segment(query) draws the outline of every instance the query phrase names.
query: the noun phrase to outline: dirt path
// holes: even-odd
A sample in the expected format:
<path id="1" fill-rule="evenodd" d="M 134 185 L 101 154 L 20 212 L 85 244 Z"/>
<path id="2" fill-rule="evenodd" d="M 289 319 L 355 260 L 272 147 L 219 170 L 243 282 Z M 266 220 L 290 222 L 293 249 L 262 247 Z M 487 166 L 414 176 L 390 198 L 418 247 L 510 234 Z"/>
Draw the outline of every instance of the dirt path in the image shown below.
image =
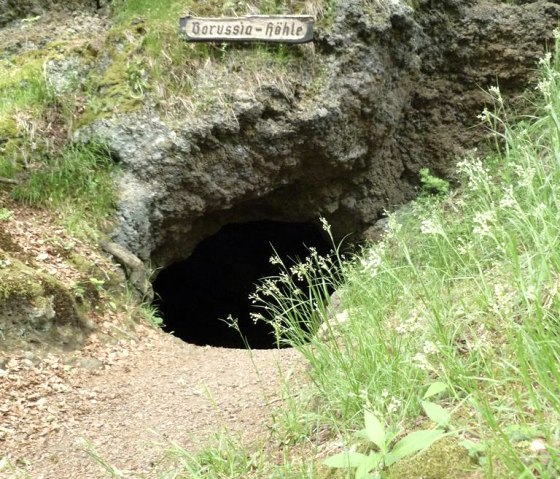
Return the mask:
<path id="1" fill-rule="evenodd" d="M 123 477 L 144 478 L 157 477 L 158 464 L 171 440 L 193 451 L 216 433 L 225 428 L 249 441 L 266 433 L 271 409 L 279 405 L 280 369 L 285 373 L 301 367 L 301 361 L 294 350 L 262 350 L 253 352 L 193 346 L 165 334 L 146 329 L 140 342 L 121 341 L 110 349 L 98 349 L 97 357 L 85 356 L 72 368 L 53 356 L 38 363 L 34 358 L 10 359 L 0 370 L 0 457 L 5 456 L 27 472 L 32 479 L 89 479 L 109 477 L 85 450 L 84 440 L 88 441 L 105 461 L 125 473 Z"/>

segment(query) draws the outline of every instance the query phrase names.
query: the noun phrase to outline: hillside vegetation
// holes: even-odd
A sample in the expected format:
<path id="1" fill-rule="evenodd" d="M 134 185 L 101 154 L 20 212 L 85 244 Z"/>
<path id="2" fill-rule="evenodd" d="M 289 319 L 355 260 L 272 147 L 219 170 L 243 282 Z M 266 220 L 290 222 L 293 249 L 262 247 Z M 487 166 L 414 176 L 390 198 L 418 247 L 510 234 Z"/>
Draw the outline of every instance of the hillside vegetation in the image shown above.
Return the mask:
<path id="1" fill-rule="evenodd" d="M 509 124 L 498 87 L 493 92 L 495 111 L 484 110 L 479 118 L 495 133 L 495 153 L 482 159 L 476 152 L 458 164 L 459 187 L 450 195 L 436 194 L 429 178 L 424 180 L 425 193 L 405 210 L 389 217 L 389 228 L 382 242 L 364 249 L 358 257 L 342 265 L 344 277 L 340 286 L 348 322 L 335 329 L 336 339 L 327 343 L 313 342 L 312 348 L 300 345 L 310 361 L 323 420 L 346 432 L 362 425 L 363 410 L 372 412 L 399 436 L 405 431 L 440 426 L 449 432 L 448 439 L 465 447 L 472 462 L 448 459 L 447 471 L 433 472 L 429 454 L 437 454 L 438 443 L 425 453 L 427 457 L 409 461 L 415 477 L 469 477 L 470 468 L 482 469 L 484 477 L 557 477 L 560 473 L 558 416 L 560 412 L 558 364 L 560 349 L 558 330 L 560 270 L 559 225 L 560 133 L 558 93 L 560 89 L 560 60 L 549 55 L 541 62 L 541 80 L 537 86 L 541 97 L 534 117 L 519 119 L 515 125 Z M 436 381 L 446 385 L 440 399 L 436 425 L 421 403 L 427 388 Z M 389 471 L 389 477 L 413 477 L 398 464 Z"/>
<path id="2" fill-rule="evenodd" d="M 290 2 L 278 1 L 260 2 L 258 7 L 246 2 L 195 2 L 130 0 L 113 2 L 111 22 L 86 14 L 54 11 L 50 16 L 29 18 L 5 31 L 1 39 L 6 48 L 0 57 L 0 177 L 18 183 L 12 191 L 12 197 L 34 205 L 55 207 L 63 211 L 69 225 L 86 222 L 99 228 L 105 226 L 115 205 L 110 180 L 114 165 L 101 140 L 88 144 L 73 144 L 74 133 L 81 127 L 103 118 L 154 109 L 169 121 L 187 115 L 232 114 L 228 99 L 215 91 L 244 87 L 248 94 L 264 81 L 274 81 L 280 89 L 291 88 L 287 72 L 313 67 L 297 48 L 288 49 L 282 45 L 259 45 L 249 49 L 239 46 L 187 44 L 177 36 L 178 18 L 182 15 L 239 15 L 247 13 L 306 13 L 315 15 L 319 22 L 326 26 L 330 12 L 328 5 L 320 1 Z M 58 29 L 51 29 L 51 23 L 63 25 Z M 43 29 L 33 28 L 37 22 L 42 22 Z M 310 81 L 309 89 L 317 87 Z"/>
<path id="3" fill-rule="evenodd" d="M 277 466 L 223 439 L 217 447 L 195 457 L 179 450 L 185 469 L 175 477 L 292 477 L 473 478 L 477 477 L 554 478 L 560 474 L 560 395 L 558 322 L 560 302 L 560 233 L 559 229 L 560 151 L 560 58 L 548 56 L 542 60 L 535 115 L 509 122 L 499 88 L 492 89 L 495 110 L 484 110 L 479 117 L 495 135 L 494 153 L 481 158 L 476 151 L 457 165 L 457 187 L 447 194 L 448 184 L 423 172 L 423 194 L 414 202 L 391 216 L 382 242 L 367 246 L 353 258 L 321 258 L 313 253 L 307 262 L 263 283 L 255 300 L 274 317 L 277 331 L 309 361 L 310 388 L 288 391 L 285 413 L 276 418 L 275 437 L 284 448 L 284 460 Z M 328 290 L 335 285 L 343 305 L 336 316 L 328 307 Z M 311 297 L 303 297 L 297 278 L 311 284 Z"/>
<path id="4" fill-rule="evenodd" d="M 226 435 L 195 456 L 175 445 L 170 451 L 177 465 L 161 474 L 162 478 L 479 478 L 555 478 L 560 476 L 560 346 L 559 334 L 560 278 L 560 56 L 548 55 L 541 61 L 534 115 L 510 120 L 498 87 L 491 90 L 495 108 L 481 111 L 480 119 L 494 135 L 493 153 L 485 155 L 475 152 L 458 162 L 454 187 L 424 171 L 419 199 L 388 216 L 388 226 L 381 242 L 364 246 L 358 254 L 343 256 L 338 246 L 328 259 L 312 253 L 306 262 L 265 281 L 253 299 L 264 311 L 255 320 L 272 321 L 280 340 L 298 349 L 308 362 L 308 377 L 301 384 L 287 377 L 284 407 L 272 420 L 273 427 L 267 444 L 245 445 Z M 203 111 L 224 100 L 212 94 L 216 81 L 227 76 L 242 56 L 222 55 L 221 47 L 197 45 L 184 49 L 174 39 L 177 15 L 188 9 L 197 14 L 241 14 L 252 10 L 246 2 L 155 2 L 132 0 L 115 5 L 117 22 L 102 37 L 99 42 L 49 43 L 42 49 L 0 59 L 0 175 L 15 199 L 62 211 L 70 225 L 92 224 L 94 237 L 110 218 L 115 199 L 111 184 L 114 166 L 104 144 L 73 145 L 71 136 L 77 127 L 111 114 L 152 107 L 173 116 L 182 110 Z M 261 47 L 243 55 L 246 77 L 257 83 L 264 69 L 277 76 L 280 85 L 285 68 L 299 68 L 304 59 L 279 47 Z M 63 54 L 92 60 L 83 81 L 78 78 L 63 87 L 53 85 L 45 71 L 45 58 L 59 60 Z M 260 12 L 312 12 L 328 25 L 329 4 L 271 1 Z M 335 312 L 328 296 L 336 288 L 341 303 Z M 97 458 L 113 478 L 126 476 Z M 310 284 L 310 297 L 301 292 L 301 280 Z M 0 226 L 11 213 L 0 207 Z M 211 62 L 208 74 L 191 74 Z M 103 49 L 112 61 L 97 62 Z"/>

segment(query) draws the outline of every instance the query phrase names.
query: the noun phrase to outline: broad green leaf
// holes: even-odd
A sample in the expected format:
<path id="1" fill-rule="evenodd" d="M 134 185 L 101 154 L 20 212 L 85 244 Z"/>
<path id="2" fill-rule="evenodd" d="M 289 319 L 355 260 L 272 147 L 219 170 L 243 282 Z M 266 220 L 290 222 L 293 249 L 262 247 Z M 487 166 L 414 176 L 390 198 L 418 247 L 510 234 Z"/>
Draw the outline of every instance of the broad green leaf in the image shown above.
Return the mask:
<path id="1" fill-rule="evenodd" d="M 439 405 L 432 402 L 426 401 L 422 401 L 422 406 L 427 416 L 435 423 L 439 426 L 446 426 L 449 422 L 452 416 L 444 408 Z"/>
<path id="2" fill-rule="evenodd" d="M 386 443 L 387 445 L 392 443 L 396 437 L 400 435 L 402 431 L 394 427 L 393 427 L 388 430 L 386 430 Z"/>
<path id="3" fill-rule="evenodd" d="M 366 455 L 356 452 L 349 451 L 347 452 L 339 453 L 329 457 L 324 460 L 323 463 L 325 465 L 332 468 L 351 468 L 358 467 L 367 459 Z"/>
<path id="4" fill-rule="evenodd" d="M 385 429 L 383 425 L 375 415 L 369 411 L 365 411 L 365 426 L 368 438 L 382 451 L 386 451 L 386 442 Z"/>
<path id="5" fill-rule="evenodd" d="M 371 476 L 369 472 L 365 467 L 359 467 L 356 471 L 354 478 L 355 479 L 371 479 Z"/>
<path id="6" fill-rule="evenodd" d="M 356 472 L 355 479 L 369 479 L 373 476 L 369 472 L 377 468 L 381 460 L 381 455 L 377 453 L 371 453 L 365 457 L 363 461 L 357 469 Z"/>
<path id="7" fill-rule="evenodd" d="M 413 432 L 408 435 L 397 443 L 391 451 L 385 458 L 385 465 L 388 467 L 402 459 L 421 451 L 427 448 L 446 433 L 442 430 L 436 429 L 434 430 L 422 430 Z"/>
<path id="8" fill-rule="evenodd" d="M 475 457 L 485 452 L 485 448 L 484 444 L 474 442 L 466 439 L 459 442 L 459 444 L 467 450 L 470 457 Z"/>
<path id="9" fill-rule="evenodd" d="M 447 390 L 448 386 L 445 383 L 441 382 L 433 382 L 429 387 L 423 397 L 423 399 L 427 399 L 436 395 L 446 390 Z"/>
<path id="10" fill-rule="evenodd" d="M 362 439 L 366 441 L 370 439 L 369 438 L 366 430 L 365 428 L 354 432 L 353 435 L 355 437 L 359 439 Z"/>

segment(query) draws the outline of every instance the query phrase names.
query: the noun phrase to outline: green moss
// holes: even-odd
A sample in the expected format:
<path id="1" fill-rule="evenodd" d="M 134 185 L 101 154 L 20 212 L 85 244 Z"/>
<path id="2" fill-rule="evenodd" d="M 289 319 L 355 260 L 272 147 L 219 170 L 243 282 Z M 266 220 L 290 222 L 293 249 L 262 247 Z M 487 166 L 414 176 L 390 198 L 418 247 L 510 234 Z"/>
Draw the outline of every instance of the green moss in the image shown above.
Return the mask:
<path id="1" fill-rule="evenodd" d="M 143 71 L 142 58 L 136 54 L 142 39 L 136 28 L 132 26 L 129 28 L 117 27 L 108 33 L 102 47 L 105 57 L 105 61 L 110 64 L 100 71 L 92 73 L 86 85 L 87 99 L 84 112 L 80 116 L 76 124 L 77 128 L 89 124 L 97 119 L 111 116 L 117 113 L 130 113 L 141 108 L 144 94 L 148 87 Z"/>
<path id="2" fill-rule="evenodd" d="M 86 308 L 80 309 L 75 300 L 71 291 L 53 276 L 40 272 L 5 254 L 0 254 L 0 337 L 3 341 L 3 347 L 8 350 L 16 348 L 27 347 L 32 343 L 42 346 L 73 349 L 81 345 L 86 335 L 93 329 L 85 314 Z"/>
<path id="3" fill-rule="evenodd" d="M 10 259 L 8 257 L 4 258 L 1 255 L 2 251 L 7 253 L 12 252 L 17 252 L 22 250 L 13 240 L 9 232 L 5 230 L 0 230 L 0 259 Z"/>
<path id="4" fill-rule="evenodd" d="M 82 279 L 79 284 L 91 298 L 99 299 L 99 288 L 95 284 L 102 284 L 104 290 L 114 296 L 118 296 L 124 293 L 123 283 L 123 279 L 117 272 L 107 269 L 103 269 L 96 263 L 89 260 L 81 255 L 74 253 L 70 253 L 69 258 L 70 262 L 82 273 Z"/>
<path id="5" fill-rule="evenodd" d="M 482 476 L 476 466 L 469 457 L 467 450 L 458 443 L 458 439 L 453 437 L 447 437 L 434 444 L 422 453 L 400 462 L 389 469 L 387 479 L 474 479 Z"/>
<path id="6" fill-rule="evenodd" d="M 41 280 L 44 296 L 52 296 L 53 300 L 53 307 L 56 313 L 55 319 L 56 325 L 70 325 L 82 328 L 87 322 L 84 315 L 79 309 L 73 296 L 64 285 L 63 285 L 53 277 L 45 275 Z"/>
<path id="7" fill-rule="evenodd" d="M 9 177 L 13 176 L 17 169 L 17 159 L 21 146 L 21 140 L 18 136 L 18 131 L 16 122 L 14 118 L 9 116 L 0 117 L 0 176 Z"/>
<path id="8" fill-rule="evenodd" d="M 13 298 L 32 299 L 40 296 L 43 290 L 41 283 L 37 274 L 33 270 L 14 258 L 6 254 L 0 254 L 0 304 L 4 303 Z"/>
<path id="9" fill-rule="evenodd" d="M 43 147 L 50 139 L 41 137 L 38 133 L 47 106 L 52 103 L 52 96 L 42 74 L 42 66 L 45 58 L 38 58 L 35 53 L 18 56 L 14 61 L 0 60 L 0 176 L 12 177 L 20 170 L 23 164 L 29 165 L 32 159 L 37 158 Z"/>
<path id="10" fill-rule="evenodd" d="M 179 16 L 188 14 L 196 16 L 238 16 L 248 14 L 304 14 L 317 13 L 320 18 L 324 10 L 330 7 L 331 0 L 311 2 L 300 0 L 261 0 L 257 2 L 239 1 L 207 0 L 203 1 L 197 0 L 162 0 L 155 2 L 148 0 L 116 0 L 113 7 L 117 13 L 117 18 L 122 22 L 126 22 L 135 17 L 140 16 L 145 17 L 147 21 L 160 22 L 168 21 L 175 22 Z M 309 11 L 310 3 L 313 12 Z"/>
<path id="11" fill-rule="evenodd" d="M 26 299 L 36 302 L 45 297 L 53 296 L 53 306 L 56 312 L 56 322 L 60 324 L 80 324 L 84 321 L 79 313 L 74 299 L 65 286 L 52 276 L 37 271 L 13 257 L 6 254 L 0 254 L 0 304 L 17 299 Z"/>
<path id="12" fill-rule="evenodd" d="M 0 144 L 8 139 L 16 137 L 18 133 L 17 125 L 15 119 L 11 117 L 0 117 Z"/>

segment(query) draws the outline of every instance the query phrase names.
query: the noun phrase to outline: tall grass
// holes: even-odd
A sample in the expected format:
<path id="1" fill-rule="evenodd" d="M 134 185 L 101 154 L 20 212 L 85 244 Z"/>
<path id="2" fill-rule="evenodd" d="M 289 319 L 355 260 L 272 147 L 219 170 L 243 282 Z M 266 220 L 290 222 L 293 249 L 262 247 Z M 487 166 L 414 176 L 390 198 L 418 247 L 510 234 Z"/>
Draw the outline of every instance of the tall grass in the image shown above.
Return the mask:
<path id="1" fill-rule="evenodd" d="M 504 102 L 497 87 L 490 90 L 496 108 L 484 111 L 479 118 L 494 132 L 497 148 L 491 156 L 479 157 L 476 152 L 458 164 L 458 176 L 461 186 L 447 197 L 423 196 L 406 208 L 390 216 L 386 235 L 380 243 L 368 245 L 355 258 L 324 267 L 318 260 L 303 272 L 317 294 L 303 299 L 296 283 L 287 291 L 288 279 L 302 273 L 294 269 L 263 285 L 259 300 L 267 311 L 274 310 L 273 321 L 281 337 L 286 338 L 307 357 L 322 424 L 339 431 L 360 429 L 364 408 L 406 431 L 427 420 L 420 406 L 423 390 L 435 380 L 445 382 L 451 392 L 445 403 L 462 438 L 483 455 L 480 464 L 486 477 L 531 477 L 552 478 L 560 476 L 560 100 L 560 59 L 549 55 L 541 63 L 541 79 L 538 88 L 543 99 L 536 115 L 513 126 L 504 121 Z M 342 298 L 341 323 L 328 310 L 325 284 L 336 285 Z M 313 334 L 322 322 L 328 325 L 326 339 Z"/>
<path id="2" fill-rule="evenodd" d="M 189 14 L 197 16 L 240 16 L 246 14 L 283 14 L 294 13 L 321 14 L 329 2 L 328 0 L 297 0 L 293 1 L 281 0 L 265 0 L 249 1 L 243 0 L 239 1 L 231 0 L 224 1 L 220 0 L 209 0 L 202 2 L 191 0 L 180 2 L 176 0 L 164 0 L 157 2 L 146 0 L 118 0 L 114 2 L 115 12 L 123 19 L 128 19 L 137 16 L 145 16 L 153 20 L 178 20 L 178 14 Z"/>
<path id="3" fill-rule="evenodd" d="M 28 165 L 37 150 L 45 149 L 47 141 L 42 137 L 40 130 L 41 120 L 47 108 L 54 103 L 54 96 L 40 71 L 40 66 L 36 61 L 23 66 L 16 66 L 0 60 L 0 176 L 12 177 L 24 165 Z"/>
<path id="4" fill-rule="evenodd" d="M 13 195 L 16 199 L 38 206 L 45 206 L 61 212 L 70 226 L 82 227 L 87 223 L 94 228 L 101 227 L 114 210 L 115 196 L 112 180 L 112 174 L 114 167 L 114 163 L 105 145 L 92 143 L 87 145 L 75 145 L 67 147 L 63 152 L 52 157 L 45 157 L 41 166 L 31 172 L 27 180 L 15 188 Z"/>

